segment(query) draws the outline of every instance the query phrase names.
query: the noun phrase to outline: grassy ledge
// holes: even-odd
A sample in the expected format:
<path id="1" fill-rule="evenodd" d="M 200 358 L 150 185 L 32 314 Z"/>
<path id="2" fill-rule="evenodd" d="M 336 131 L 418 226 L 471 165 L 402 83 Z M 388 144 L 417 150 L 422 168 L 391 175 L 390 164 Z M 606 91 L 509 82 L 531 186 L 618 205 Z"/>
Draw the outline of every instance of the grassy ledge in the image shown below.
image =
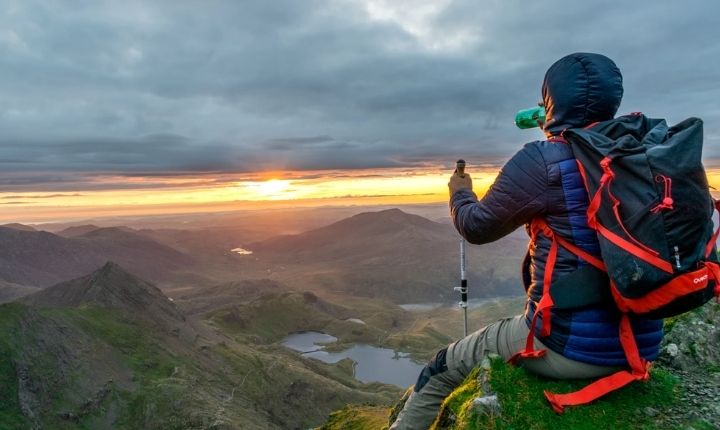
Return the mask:
<path id="1" fill-rule="evenodd" d="M 493 360 L 489 371 L 476 368 L 457 389 L 446 398 L 431 430 L 471 430 L 490 429 L 557 430 L 592 430 L 603 428 L 618 430 L 663 430 L 668 428 L 663 412 L 678 401 L 678 382 L 676 377 L 661 369 L 654 369 L 650 381 L 643 383 L 634 383 L 589 405 L 567 409 L 563 416 L 554 413 L 543 396 L 544 390 L 563 393 L 574 391 L 583 387 L 590 381 L 551 381 L 533 375 L 521 368 L 508 365 L 501 360 Z M 347 406 L 341 410 L 331 414 L 329 420 L 320 430 L 375 430 L 388 427 L 389 410 L 383 407 Z M 478 414 L 472 405 L 473 399 L 484 395 L 479 381 L 481 376 L 487 376 L 492 390 L 497 395 L 503 412 L 497 415 Z"/>

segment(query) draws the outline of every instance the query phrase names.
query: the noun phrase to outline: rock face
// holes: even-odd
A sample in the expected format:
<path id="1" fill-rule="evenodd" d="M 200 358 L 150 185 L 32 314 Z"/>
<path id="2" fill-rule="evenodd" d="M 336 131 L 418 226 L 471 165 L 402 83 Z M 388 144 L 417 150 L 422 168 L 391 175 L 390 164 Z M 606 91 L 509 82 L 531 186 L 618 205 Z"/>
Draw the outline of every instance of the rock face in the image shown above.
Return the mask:
<path id="1" fill-rule="evenodd" d="M 679 378 L 680 390 L 680 403 L 667 412 L 669 426 L 675 427 L 681 423 L 703 421 L 716 428 L 720 428 L 720 304 L 713 301 L 702 307 L 666 322 L 666 334 L 657 364 L 669 369 Z"/>
<path id="2" fill-rule="evenodd" d="M 692 371 L 699 369 L 711 369 L 720 367 L 720 305 L 713 301 L 700 308 L 668 322 L 661 355 L 659 360 L 663 365 L 677 370 Z"/>
<path id="3" fill-rule="evenodd" d="M 501 406 L 499 401 L 497 395 L 494 394 L 477 397 L 472 400 L 472 404 L 475 410 L 478 414 L 497 415 L 501 413 Z"/>

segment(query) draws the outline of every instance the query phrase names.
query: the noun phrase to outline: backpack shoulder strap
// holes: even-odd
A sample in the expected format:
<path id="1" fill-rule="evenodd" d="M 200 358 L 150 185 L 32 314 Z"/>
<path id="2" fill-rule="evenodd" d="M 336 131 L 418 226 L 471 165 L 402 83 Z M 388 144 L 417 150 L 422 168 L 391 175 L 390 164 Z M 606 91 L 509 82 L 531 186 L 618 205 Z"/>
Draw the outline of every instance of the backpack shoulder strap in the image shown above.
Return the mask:
<path id="1" fill-rule="evenodd" d="M 605 264 L 597 257 L 585 251 L 558 235 L 552 230 L 544 219 L 537 218 L 532 221 L 530 228 L 532 241 L 536 240 L 538 234 L 543 234 L 552 241 L 545 268 L 543 282 L 543 294 L 535 309 L 526 343 L 525 349 L 513 355 L 507 362 L 514 364 L 521 358 L 537 358 L 544 355 L 545 350 L 535 350 L 534 341 L 538 317 L 542 314 L 542 327 L 539 335 L 544 338 L 551 334 L 551 309 L 556 305 L 550 290 L 559 247 L 561 246 L 586 261 L 592 266 L 600 271 L 607 272 Z"/>

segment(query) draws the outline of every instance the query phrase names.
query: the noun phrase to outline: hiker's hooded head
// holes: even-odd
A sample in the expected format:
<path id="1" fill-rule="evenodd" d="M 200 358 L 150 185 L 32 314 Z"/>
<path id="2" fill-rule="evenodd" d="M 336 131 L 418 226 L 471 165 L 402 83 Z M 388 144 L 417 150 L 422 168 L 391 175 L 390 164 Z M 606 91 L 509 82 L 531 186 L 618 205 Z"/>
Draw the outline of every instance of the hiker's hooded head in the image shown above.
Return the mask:
<path id="1" fill-rule="evenodd" d="M 613 61 L 603 55 L 591 53 L 575 53 L 562 58 L 552 65 L 546 73 L 542 88 L 542 94 L 546 112 L 546 120 L 543 129 L 547 137 L 559 135 L 564 129 L 581 127 L 600 121 L 612 119 L 618 110 L 623 95 L 622 76 L 619 69 Z"/>

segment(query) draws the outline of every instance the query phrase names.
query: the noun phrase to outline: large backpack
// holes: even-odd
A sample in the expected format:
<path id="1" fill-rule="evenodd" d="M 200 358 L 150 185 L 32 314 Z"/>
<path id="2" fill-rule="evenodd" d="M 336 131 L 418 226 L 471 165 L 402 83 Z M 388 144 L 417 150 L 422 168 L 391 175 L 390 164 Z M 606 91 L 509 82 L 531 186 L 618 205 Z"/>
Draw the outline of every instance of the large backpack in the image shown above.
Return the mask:
<path id="1" fill-rule="evenodd" d="M 714 296 L 720 297 L 720 267 L 715 245 L 720 229 L 713 231 L 713 214 L 720 206 L 711 196 L 701 159 L 702 145 L 702 120 L 693 117 L 669 128 L 664 120 L 648 118 L 641 114 L 633 114 L 594 124 L 582 129 L 567 129 L 559 140 L 571 145 L 589 196 L 588 225 L 598 233 L 602 260 L 585 252 L 554 233 L 541 218 L 531 224 L 532 235 L 543 234 L 553 239 L 546 267 L 543 296 L 536 309 L 525 351 L 514 357 L 534 358 L 545 353 L 532 348 L 537 316 L 542 315 L 542 337 L 550 334 L 551 310 L 568 297 L 579 302 L 573 306 L 592 304 L 593 300 L 610 300 L 622 314 L 620 322 L 620 339 L 630 368 L 601 379 L 574 393 L 564 394 L 544 393 L 554 410 L 561 414 L 565 406 L 585 404 L 636 380 L 647 380 L 650 364 L 640 356 L 630 322 L 629 314 L 661 318 L 680 314 L 704 304 Z M 568 249 L 590 265 L 558 280 L 551 287 L 552 273 L 559 246 Z M 561 294 L 556 291 L 575 287 L 575 294 Z"/>

